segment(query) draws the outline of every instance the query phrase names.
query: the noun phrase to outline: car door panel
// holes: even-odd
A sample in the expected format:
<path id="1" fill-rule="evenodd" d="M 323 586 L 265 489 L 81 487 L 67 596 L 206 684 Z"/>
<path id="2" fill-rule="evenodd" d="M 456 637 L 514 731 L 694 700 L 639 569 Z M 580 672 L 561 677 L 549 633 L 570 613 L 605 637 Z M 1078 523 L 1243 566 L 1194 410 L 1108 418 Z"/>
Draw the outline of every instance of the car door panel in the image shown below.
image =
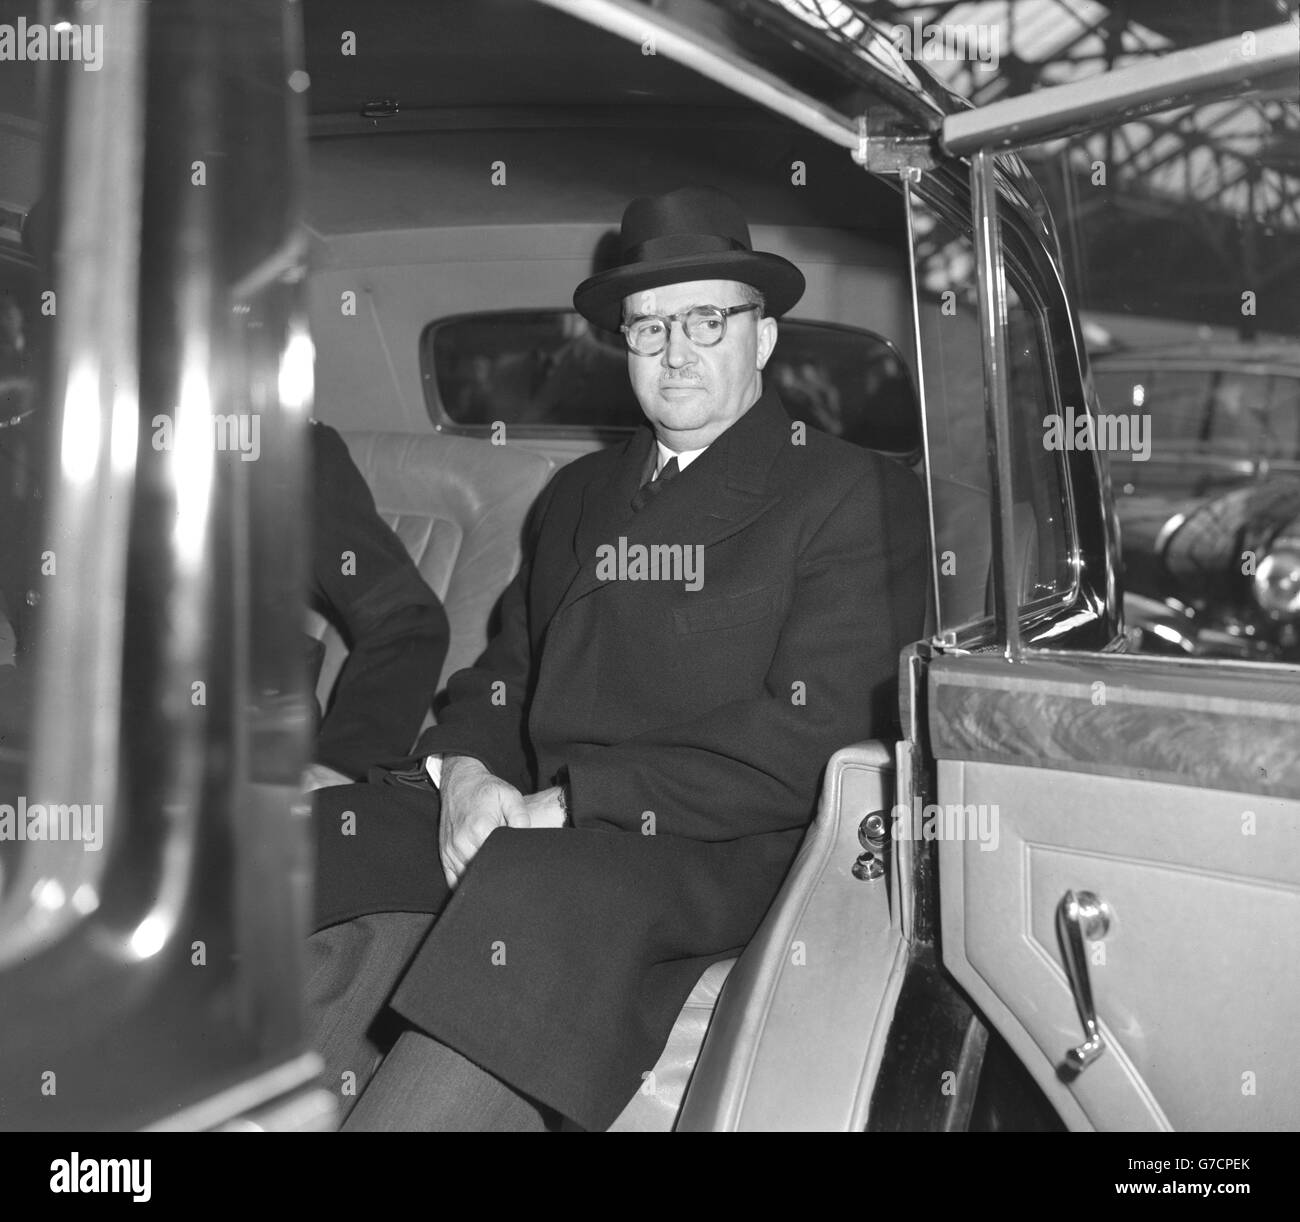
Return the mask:
<path id="1" fill-rule="evenodd" d="M 852 871 L 861 849 L 857 830 L 865 814 L 891 807 L 894 794 L 894 760 L 886 744 L 874 741 L 838 751 L 828 766 L 819 813 L 771 910 L 728 978 L 716 1010 L 677 1126 L 679 1131 L 862 1130 L 907 958 L 907 949 L 891 908 L 887 879 L 859 880 Z"/>
<path id="2" fill-rule="evenodd" d="M 976 759 L 1202 785 L 1287 797 L 1300 793 L 1300 756 L 1296 751 L 1300 713 L 1300 668 L 1283 666 L 1267 667 L 1172 663 L 1166 658 L 1081 654 L 1073 657 L 1045 652 L 1013 665 L 991 656 L 942 659 L 932 667 L 930 718 L 936 758 Z"/>
<path id="3" fill-rule="evenodd" d="M 1074 1128 L 1259 1130 L 1300 1124 L 1300 1069 L 1291 1053 L 1290 1018 L 1300 1011 L 1300 982 L 1293 968 L 1300 914 L 1300 783 L 1295 756 L 1296 682 L 1289 672 L 1162 665 L 1116 655 L 1038 658 L 1015 663 L 987 656 L 935 659 L 930 672 L 930 733 L 937 762 L 937 803 L 997 829 L 993 839 L 962 836 L 954 815 L 939 838 L 944 963 L 1020 1054 L 1067 1123 Z M 1083 1042 L 1083 1032 L 1057 937 L 1057 905 L 1067 892 L 1093 892 L 1109 905 L 1111 925 L 1103 940 L 1087 944 L 1088 969 L 1106 1051 L 1076 1078 L 1058 1073 L 1067 1050 Z"/>

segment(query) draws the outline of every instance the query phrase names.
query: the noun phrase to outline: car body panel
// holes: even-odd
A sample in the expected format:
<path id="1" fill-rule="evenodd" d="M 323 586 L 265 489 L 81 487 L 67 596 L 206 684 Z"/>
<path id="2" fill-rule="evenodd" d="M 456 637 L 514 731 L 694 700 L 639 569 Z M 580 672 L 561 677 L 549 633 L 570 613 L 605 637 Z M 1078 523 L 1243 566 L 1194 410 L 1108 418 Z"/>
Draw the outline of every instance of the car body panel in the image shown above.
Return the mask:
<path id="1" fill-rule="evenodd" d="M 931 728 L 938 765 L 937 804 L 995 813 L 997 851 L 958 836 L 939 842 L 946 966 L 1013 1045 L 1070 1127 L 1112 1130 L 1201 1129 L 1228 1130 L 1292 1129 L 1300 1123 L 1291 1019 L 1300 1007 L 1300 983 L 1290 965 L 1300 907 L 1300 861 L 1293 849 L 1300 826 L 1300 772 L 1288 751 L 1300 711 L 1293 679 L 1278 676 L 1272 685 L 1198 669 L 1181 684 L 1159 668 L 1109 656 L 1012 665 L 987 658 L 940 659 L 932 666 Z M 1110 932 L 1089 946 L 1089 972 L 1107 1050 L 1068 1085 L 1060 1072 L 1066 1050 L 1082 1042 L 1080 1019 L 1061 961 L 1055 910 L 1067 891 L 1092 891 L 1111 908 Z"/>
<path id="2" fill-rule="evenodd" d="M 1300 814 L 1294 749 L 1297 706 L 1294 668 L 1265 666 L 1256 671 L 1126 658 L 1116 652 L 1067 654 L 1024 647 L 1008 632 L 1003 656 L 936 657 L 929 665 L 926 695 L 935 780 L 931 810 L 961 819 L 937 832 L 944 963 L 1015 1048 L 1068 1125 L 1077 1128 L 1296 1127 L 1288 1025 L 1297 1001 L 1285 964 L 1293 959 L 1299 858 L 1289 851 Z M 972 182 L 986 234 L 979 246 L 986 393 L 1000 462 L 1006 470 L 1009 411 L 1006 374 L 1006 254 L 997 242 L 997 196 L 987 188 L 990 146 L 1013 147 L 1036 137 L 1031 124 L 1014 140 L 991 119 L 973 163 Z M 1221 54 L 1204 69 L 1192 61 L 1175 97 L 1223 88 Z M 1267 1107 L 1256 1106 L 1258 1071 L 1223 1056 L 1238 1049 L 1284 1087 Z M 1011 629 L 1022 609 L 1006 574 L 998 589 L 1001 619 Z M 1236 59 L 1241 89 L 1257 84 L 1251 65 Z M 992 846 L 982 834 L 988 819 L 1008 840 Z M 1010 508 L 1004 480 L 999 518 L 1006 532 Z M 1192 1001 L 1168 999 L 1169 989 L 1200 990 Z M 1114 958 L 1107 957 L 1108 925 L 1115 942 Z M 1140 88 L 1140 73 L 1117 74 Z M 1289 48 L 1295 31 L 1278 32 Z M 1094 1030 L 1093 998 L 1102 1027 Z M 973 814 L 981 836 L 969 835 Z"/>
<path id="3" fill-rule="evenodd" d="M 45 185 L 55 202 L 54 259 L 40 270 L 60 298 L 53 331 L 49 396 L 34 426 L 49 443 L 47 528 L 58 559 L 37 591 L 31 756 L 6 777 L 30 804 L 81 803 L 103 809 L 104 844 L 95 851 L 68 839 L 3 844 L 0 1125 L 14 1129 L 115 1130 L 176 1122 L 216 1127 L 251 1109 L 271 1115 L 294 1099 L 319 1121 L 318 1057 L 307 1047 L 301 985 L 312 867 L 300 783 L 310 729 L 309 701 L 291 607 L 304 587 L 301 503 L 312 364 L 300 301 L 302 241 L 295 225 L 299 136 L 288 79 L 297 37 L 287 6 L 181 3 L 165 6 L 111 5 L 98 17 L 114 50 L 101 71 L 61 77 L 67 147 L 49 131 Z M 217 421 L 257 415 L 260 462 L 219 446 Z"/>

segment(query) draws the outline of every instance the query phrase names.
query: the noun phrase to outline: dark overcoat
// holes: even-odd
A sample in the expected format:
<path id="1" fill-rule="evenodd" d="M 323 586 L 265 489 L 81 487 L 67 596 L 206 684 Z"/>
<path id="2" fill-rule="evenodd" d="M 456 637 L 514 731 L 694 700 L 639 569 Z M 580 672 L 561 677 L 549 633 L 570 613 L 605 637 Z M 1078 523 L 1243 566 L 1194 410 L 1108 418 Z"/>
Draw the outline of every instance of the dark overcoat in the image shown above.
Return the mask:
<path id="1" fill-rule="evenodd" d="M 471 755 L 527 793 L 568 777 L 572 828 L 493 831 L 448 901 L 436 848 L 437 795 L 380 785 L 321 791 L 318 925 L 381 909 L 442 911 L 391 1002 L 405 1018 L 523 1092 L 593 1130 L 608 1127 L 653 1067 L 682 1004 L 706 966 L 740 951 L 769 907 L 815 810 L 821 772 L 836 748 L 890 731 L 899 651 L 923 629 L 927 514 L 919 480 L 901 465 L 792 423 L 769 391 L 639 514 L 630 508 L 654 445 L 648 429 L 616 448 L 582 457 L 560 471 L 538 499 L 522 569 L 503 597 L 500 629 L 476 664 L 453 677 L 440 723 L 421 740 L 419 751 Z M 648 578 L 637 567 L 639 544 L 701 548 L 702 571 Z M 357 815 L 352 836 L 338 834 L 343 804 Z M 357 797 L 365 788 L 394 796 L 368 804 Z"/>

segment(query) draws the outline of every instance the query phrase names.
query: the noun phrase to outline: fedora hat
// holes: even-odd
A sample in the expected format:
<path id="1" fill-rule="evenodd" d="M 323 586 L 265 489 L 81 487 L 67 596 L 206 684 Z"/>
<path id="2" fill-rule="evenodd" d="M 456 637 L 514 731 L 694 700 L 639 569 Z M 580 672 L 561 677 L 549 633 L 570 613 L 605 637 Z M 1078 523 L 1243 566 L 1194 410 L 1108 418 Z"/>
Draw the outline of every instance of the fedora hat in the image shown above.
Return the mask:
<path id="1" fill-rule="evenodd" d="M 779 316 L 797 303 L 805 288 L 804 276 L 791 262 L 776 254 L 753 250 L 746 220 L 738 205 L 729 196 L 713 188 L 685 187 L 657 196 L 634 199 L 627 207 L 621 221 L 619 263 L 584 280 L 575 291 L 573 301 L 578 312 L 598 327 L 617 332 L 620 326 L 622 300 L 627 295 L 662 286 L 696 280 L 729 280 L 749 284 L 764 295 L 768 316 Z"/>

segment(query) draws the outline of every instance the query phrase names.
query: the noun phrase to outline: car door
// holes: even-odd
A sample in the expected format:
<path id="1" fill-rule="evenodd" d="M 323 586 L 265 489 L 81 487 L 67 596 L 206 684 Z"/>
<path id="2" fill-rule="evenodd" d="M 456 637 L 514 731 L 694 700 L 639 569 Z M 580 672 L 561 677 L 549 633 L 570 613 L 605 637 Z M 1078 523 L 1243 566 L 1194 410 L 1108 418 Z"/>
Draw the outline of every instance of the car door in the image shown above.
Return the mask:
<path id="1" fill-rule="evenodd" d="M 0 677 L 0 1130 L 311 1129 L 333 1124 L 333 1097 L 314 1086 L 321 1060 L 307 1045 L 301 994 L 312 863 L 300 787 L 311 724 L 294 608 L 305 586 L 304 427 L 311 397 L 311 353 L 299 291 L 301 252 L 293 197 L 299 177 L 293 132 L 294 17 L 290 5 L 105 5 L 93 15 L 107 53 L 100 72 L 70 61 L 20 65 L 31 111 L 5 155 L 6 187 L 21 202 L 37 292 L 14 294 L 31 360 L 30 402 L 0 434 L 6 497 L 25 507 L 23 548 L 0 548 L 0 585 L 8 594 L 16 646 Z"/>
<path id="2" fill-rule="evenodd" d="M 1089 652 L 1046 651 L 1011 662 L 1001 655 L 945 657 L 931 663 L 928 685 L 930 742 L 937 769 L 936 805 L 944 811 L 985 812 L 997 831 L 996 850 L 969 839 L 939 839 L 944 963 L 1020 1056 L 1070 1127 L 1105 1130 L 1293 1130 L 1300 1122 L 1300 1064 L 1295 1055 L 1294 1016 L 1300 1012 L 1300 978 L 1295 971 L 1300 921 L 1300 766 L 1295 750 L 1300 709 L 1295 667 L 1217 665 Z M 1097 1054 L 1078 1055 L 1090 995 L 1096 1018 Z"/>
<path id="3" fill-rule="evenodd" d="M 1016 480 L 998 480 L 1018 465 L 1003 443 L 1017 428 L 1017 394 L 1037 394 L 1046 416 L 1086 400 L 1069 393 L 1069 352 L 1053 337 L 1054 291 L 1049 281 L 1018 291 L 1015 250 L 997 240 L 996 195 L 985 191 L 975 226 L 993 238 L 978 254 L 985 361 L 1011 370 L 1005 395 L 986 377 L 996 440 L 992 496 L 998 637 L 985 651 L 942 644 L 926 668 L 924 724 L 934 789 L 919 817 L 924 839 L 937 841 L 943 963 L 1027 1067 L 1069 1128 L 1084 1130 L 1269 1130 L 1300 1126 L 1300 1068 L 1292 1026 L 1300 1007 L 1300 757 L 1300 667 L 1275 664 L 1235 664 L 1127 654 L 1122 635 L 1102 644 L 1037 631 L 1019 564 Z M 1050 376 L 1016 390 L 1027 352 L 1018 339 L 1018 312 L 1049 340 Z M 973 175 L 992 174 L 993 120 L 972 144 Z M 1061 464 L 1066 498 L 1081 505 L 1080 461 Z M 1098 581 L 1082 549 L 1062 539 L 1085 587 Z M 1049 468 L 1038 462 L 1027 473 L 1036 483 Z M 1115 103 L 1129 84 L 1114 74 Z M 937 357 L 958 340 L 939 337 Z M 1170 83 L 1170 97 L 1197 85 Z"/>

